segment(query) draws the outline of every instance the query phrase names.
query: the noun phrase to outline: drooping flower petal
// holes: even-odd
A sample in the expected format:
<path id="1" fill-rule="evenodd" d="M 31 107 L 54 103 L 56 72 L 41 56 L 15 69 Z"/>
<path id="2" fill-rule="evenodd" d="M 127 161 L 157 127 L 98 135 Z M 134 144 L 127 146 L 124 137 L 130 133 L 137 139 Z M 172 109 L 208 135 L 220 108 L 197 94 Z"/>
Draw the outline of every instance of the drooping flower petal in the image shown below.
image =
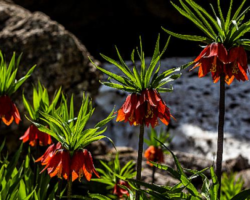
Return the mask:
<path id="1" fill-rule="evenodd" d="M 19 123 L 21 120 L 20 114 L 15 104 L 13 104 L 14 115 L 14 119 L 16 124 L 20 124 Z"/>
<path id="2" fill-rule="evenodd" d="M 229 62 L 225 67 L 225 72 L 228 77 L 227 84 L 231 84 L 233 79 L 235 78 L 239 81 L 244 81 L 248 80 L 247 72 L 248 70 L 247 59 L 247 55 L 243 47 L 239 46 L 238 46 L 230 49 L 229 54 Z"/>
<path id="3" fill-rule="evenodd" d="M 131 99 L 132 95 L 128 95 L 124 104 L 123 105 L 123 111 L 125 114 L 130 112 L 131 110 L 132 104 L 131 103 Z"/>
<path id="4" fill-rule="evenodd" d="M 42 165 L 47 165 L 50 160 L 53 156 L 56 151 L 61 149 L 62 147 L 61 143 L 58 142 L 55 146 L 55 144 L 50 145 L 47 149 L 45 153 L 39 158 L 34 162 L 38 162 L 40 161 Z"/>
<path id="5" fill-rule="evenodd" d="M 69 151 L 63 151 L 62 158 L 62 176 L 65 180 L 69 180 L 68 179 L 71 173 L 70 166 L 71 161 L 70 156 L 70 155 Z"/>
<path id="6" fill-rule="evenodd" d="M 73 156 L 71 165 L 72 175 L 72 181 L 75 181 L 78 177 L 80 182 L 83 175 L 83 166 L 85 162 L 84 157 L 82 150 L 78 150 L 80 151 L 76 151 Z"/>
<path id="7" fill-rule="evenodd" d="M 96 171 L 94 166 L 91 154 L 85 149 L 83 150 L 84 158 L 85 162 L 84 163 L 83 169 L 85 176 L 88 181 L 90 181 L 93 173 L 95 173 L 96 176 L 99 177 L 99 175 Z"/>
<path id="8" fill-rule="evenodd" d="M 247 55 L 246 52 L 242 46 L 239 46 L 239 62 L 241 66 L 246 67 L 248 63 Z"/>
<path id="9" fill-rule="evenodd" d="M 202 51 L 198 57 L 194 60 L 195 63 L 200 61 L 203 57 L 209 55 L 210 51 L 210 45 L 207 45 Z"/>

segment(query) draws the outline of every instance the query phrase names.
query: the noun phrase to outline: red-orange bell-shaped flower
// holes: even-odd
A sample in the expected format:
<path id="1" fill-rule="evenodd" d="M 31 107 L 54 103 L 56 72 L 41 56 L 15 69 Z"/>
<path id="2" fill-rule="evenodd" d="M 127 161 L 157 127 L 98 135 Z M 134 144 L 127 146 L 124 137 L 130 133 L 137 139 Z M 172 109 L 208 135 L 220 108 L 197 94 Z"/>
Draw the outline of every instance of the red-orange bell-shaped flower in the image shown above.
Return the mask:
<path id="1" fill-rule="evenodd" d="M 204 77 L 207 73 L 211 72 L 214 82 L 218 82 L 219 78 L 220 80 L 220 76 L 224 71 L 224 67 L 228 62 L 228 53 L 226 49 L 222 43 L 215 43 L 214 41 L 214 43 L 207 45 L 200 54 L 194 61 L 195 62 L 195 66 L 192 69 L 199 67 L 198 77 Z"/>
<path id="2" fill-rule="evenodd" d="M 128 191 L 124 189 L 119 186 L 120 185 L 127 186 L 125 187 L 130 188 L 128 183 L 126 181 L 120 180 L 119 181 L 119 182 L 115 184 L 114 191 L 113 189 L 113 194 L 117 195 L 119 198 L 122 198 L 124 195 L 129 196 L 129 192 Z"/>
<path id="3" fill-rule="evenodd" d="M 151 161 L 161 163 L 165 162 L 164 161 L 164 155 L 162 149 L 154 146 L 149 146 L 147 150 L 146 150 L 144 155 L 147 160 L 147 164 L 150 164 L 148 165 L 153 166 L 152 163 L 148 162 Z"/>
<path id="4" fill-rule="evenodd" d="M 79 150 L 74 153 L 71 165 L 72 177 L 72 181 L 76 180 L 78 177 L 79 181 L 80 181 L 83 176 L 89 181 L 90 181 L 93 173 L 99 178 L 99 175 L 96 170 L 94 165 L 91 153 L 87 150 L 85 149 L 81 150 Z"/>
<path id="5" fill-rule="evenodd" d="M 122 121 L 129 122 L 131 126 L 132 125 L 137 125 L 137 119 L 136 121 L 135 111 L 137 103 L 140 97 L 141 96 L 135 93 L 134 93 L 129 95 L 128 95 L 125 102 L 122 106 L 118 111 L 117 121 Z"/>
<path id="6" fill-rule="evenodd" d="M 158 126 L 158 118 L 167 126 L 172 116 L 169 109 L 166 104 L 162 99 L 159 93 L 154 89 L 144 89 L 141 94 L 138 94 L 134 93 L 129 95 L 123 105 L 118 111 L 117 121 L 123 121 L 127 122 L 127 121 L 132 125 L 139 125 L 144 124 L 147 126 L 151 125 L 154 128 L 157 124 Z"/>
<path id="7" fill-rule="evenodd" d="M 42 165 L 46 165 L 44 169 L 40 172 L 42 173 L 46 169 L 51 178 L 57 175 L 60 179 L 62 177 L 68 181 L 69 175 L 72 175 L 72 181 L 75 181 L 78 177 L 79 182 L 84 175 L 88 181 L 90 181 L 93 173 L 99 178 L 99 175 L 96 170 L 93 161 L 91 153 L 86 150 L 87 149 L 79 150 L 75 151 L 73 155 L 72 159 L 71 159 L 69 151 L 65 149 L 63 149 L 61 143 L 58 142 L 57 145 L 53 144 L 49 146 L 45 153 L 40 158 L 36 160 L 36 163 L 40 161 Z"/>
<path id="8" fill-rule="evenodd" d="M 211 72 L 213 79 L 215 83 L 219 80 L 222 73 L 226 74 L 225 75 L 225 80 L 228 85 L 232 83 L 235 77 L 239 81 L 244 81 L 248 80 L 247 73 L 248 68 L 247 61 L 247 55 L 243 47 L 241 46 L 232 47 L 229 51 L 229 53 L 222 43 L 213 43 L 206 46 L 200 54 L 194 61 L 196 65 L 192 69 L 199 67 L 198 77 L 204 77 L 207 73 Z"/>
<path id="9" fill-rule="evenodd" d="M 10 97 L 6 96 L 0 96 L 0 117 L 4 123 L 8 126 L 15 120 L 16 124 L 19 124 L 20 120 L 21 120 L 19 112 L 15 104 L 11 101 Z"/>
<path id="10" fill-rule="evenodd" d="M 29 143 L 31 146 L 35 146 L 37 142 L 37 140 L 39 141 L 39 145 L 42 146 L 46 146 L 52 143 L 51 136 L 43 132 L 39 131 L 37 127 L 33 125 L 31 125 L 26 131 L 24 135 L 21 138 L 20 136 L 20 140 L 23 140 L 23 143 L 30 141 Z"/>

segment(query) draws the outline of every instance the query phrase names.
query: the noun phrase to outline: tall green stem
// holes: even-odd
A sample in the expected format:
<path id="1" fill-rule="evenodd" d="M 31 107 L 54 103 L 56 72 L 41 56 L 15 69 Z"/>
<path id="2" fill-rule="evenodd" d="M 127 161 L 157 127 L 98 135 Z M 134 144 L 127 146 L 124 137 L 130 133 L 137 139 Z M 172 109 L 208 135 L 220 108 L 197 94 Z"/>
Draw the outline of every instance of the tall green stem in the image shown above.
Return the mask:
<path id="1" fill-rule="evenodd" d="M 155 180 L 155 176 L 156 168 L 153 164 L 152 171 L 152 184 L 154 184 Z M 156 156 L 155 156 L 153 161 L 156 162 L 157 162 L 157 160 Z"/>
<path id="2" fill-rule="evenodd" d="M 223 73 L 220 78 L 220 92 L 219 111 L 219 117 L 218 132 L 217 151 L 216 171 L 217 179 L 218 177 L 219 186 L 218 195 L 218 199 L 220 199 L 221 184 L 222 168 L 223 150 L 224 129 L 224 125 L 225 107 L 225 76 Z"/>
<path id="3" fill-rule="evenodd" d="M 136 179 L 139 181 L 141 180 L 141 176 L 142 164 L 142 155 L 143 151 L 144 135 L 144 124 L 140 125 L 140 133 L 139 137 L 138 150 L 137 167 L 137 175 Z M 139 200 L 140 198 L 140 193 L 138 192 L 136 192 L 136 200 Z M 138 186 L 139 188 L 141 187 L 139 186 Z"/>
<path id="4" fill-rule="evenodd" d="M 69 200 L 73 200 L 71 199 L 72 191 L 72 179 L 70 175 L 69 177 L 67 187 L 67 199 Z"/>
<path id="5" fill-rule="evenodd" d="M 156 168 L 157 167 L 153 166 L 152 173 L 152 184 L 154 184 L 155 180 L 155 176 Z"/>

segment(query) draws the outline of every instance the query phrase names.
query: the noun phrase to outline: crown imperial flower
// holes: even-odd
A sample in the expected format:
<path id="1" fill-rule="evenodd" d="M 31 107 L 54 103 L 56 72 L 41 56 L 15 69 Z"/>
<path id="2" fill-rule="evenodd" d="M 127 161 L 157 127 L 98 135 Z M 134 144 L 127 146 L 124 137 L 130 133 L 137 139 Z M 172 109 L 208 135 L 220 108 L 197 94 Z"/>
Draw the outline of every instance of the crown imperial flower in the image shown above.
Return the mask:
<path id="1" fill-rule="evenodd" d="M 46 146 L 51 144 L 52 142 L 51 136 L 43 132 L 39 131 L 37 127 L 33 125 L 29 125 L 31 126 L 26 130 L 25 134 L 19 139 L 23 141 L 23 143 L 30 141 L 29 143 L 31 146 L 35 146 L 38 140 L 40 146 Z"/>
<path id="2" fill-rule="evenodd" d="M 147 164 L 150 164 L 148 165 L 153 166 L 152 163 L 148 162 L 151 161 L 161 163 L 165 162 L 164 161 L 164 155 L 162 149 L 158 147 L 153 146 L 149 146 L 147 150 L 146 150 L 144 155 L 147 160 Z"/>
<path id="3" fill-rule="evenodd" d="M 93 172 L 98 178 L 99 176 L 94 166 L 91 153 L 83 148 L 91 143 L 107 137 L 101 134 L 107 129 L 105 128 L 100 130 L 104 125 L 114 118 L 114 111 L 112 111 L 108 117 L 96 124 L 94 128 L 84 129 L 87 122 L 92 115 L 94 111 L 92 104 L 88 97 L 83 96 L 83 101 L 77 117 L 74 117 L 74 112 L 73 95 L 71 98 L 69 110 L 68 107 L 68 103 L 66 98 L 62 94 L 62 102 L 59 108 L 52 115 L 43 112 L 39 112 L 41 115 L 41 120 L 45 122 L 49 125 L 49 129 L 45 126 L 36 122 L 32 122 L 38 127 L 39 130 L 52 136 L 58 141 L 57 145 L 52 144 L 40 158 L 36 160 L 36 163 L 40 161 L 42 165 L 46 165 L 42 172 L 46 170 L 51 177 L 57 176 L 65 179 L 74 181 L 78 178 L 80 182 L 83 175 L 90 182 Z"/>
<path id="4" fill-rule="evenodd" d="M 129 95 L 127 97 L 125 102 L 122 107 L 118 110 L 117 121 L 123 121 L 127 122 L 127 121 L 132 125 L 140 125 L 144 124 L 147 126 L 152 125 L 150 126 L 154 127 L 159 124 L 158 123 L 158 117 L 166 126 L 169 123 L 171 115 L 169 109 L 165 103 L 162 99 L 159 93 L 154 89 L 149 89 L 151 90 L 145 89 L 147 90 L 143 90 L 141 94 L 137 94 L 133 93 Z"/>
<path id="5" fill-rule="evenodd" d="M 232 47 L 228 52 L 222 43 L 214 43 L 207 45 L 197 58 L 194 61 L 195 65 L 191 70 L 199 66 L 198 76 L 201 78 L 208 74 L 207 73 L 211 72 L 212 76 L 215 83 L 219 81 L 222 73 L 226 74 L 225 75 L 225 81 L 229 86 L 235 78 L 239 81 L 244 81 L 248 80 L 247 73 L 248 68 L 247 63 L 247 56 L 243 47 L 241 46 Z"/>
<path id="6" fill-rule="evenodd" d="M 246 1 L 244 0 L 236 11 L 232 17 L 232 10 L 233 0 L 230 1 L 230 6 L 226 18 L 223 15 L 220 5 L 220 0 L 218 0 L 218 15 L 211 4 L 215 17 L 214 18 L 203 8 L 192 0 L 183 1 L 179 0 L 183 8 L 171 2 L 174 7 L 184 16 L 193 22 L 206 36 L 186 35 L 178 34 L 163 28 L 164 31 L 173 36 L 184 40 L 188 40 L 207 43 L 207 44 L 200 54 L 196 59 L 185 66 L 186 67 L 192 64 L 195 64 L 193 68 L 199 67 L 198 77 L 203 77 L 210 72 L 215 83 L 219 81 L 221 76 L 225 77 L 225 82 L 229 85 L 234 81 L 232 80 L 244 81 L 248 80 L 247 74 L 248 70 L 247 61 L 247 56 L 245 50 L 250 50 L 250 39 L 243 39 L 244 35 L 250 31 L 249 26 L 249 21 L 243 23 L 245 16 L 249 9 L 245 9 L 242 13 L 241 11 Z"/>
<path id="7" fill-rule="evenodd" d="M 120 187 L 119 185 L 122 185 L 128 188 L 130 188 L 129 184 L 125 181 L 121 180 L 119 180 L 118 183 L 116 183 L 113 190 L 113 194 L 117 195 L 120 199 L 121 198 L 125 196 L 123 195 L 128 196 L 129 196 L 129 192 L 126 190 Z"/>
<path id="8" fill-rule="evenodd" d="M 93 173 L 98 177 L 100 177 L 99 176 L 95 169 L 91 153 L 86 150 L 87 149 L 75 151 L 72 158 L 71 159 L 70 152 L 62 147 L 61 143 L 57 143 L 57 145 L 52 144 L 46 151 L 43 156 L 36 160 L 36 163 L 40 161 L 42 165 L 45 165 L 45 167 L 41 172 L 41 173 L 47 169 L 48 174 L 52 177 L 57 176 L 58 178 L 62 178 L 63 177 L 67 181 L 71 174 L 72 180 L 73 181 L 74 181 L 78 178 L 80 182 L 83 176 L 85 176 L 86 180 L 90 181 Z"/>
<path id="9" fill-rule="evenodd" d="M 107 86 L 132 93 L 127 96 L 126 100 L 120 109 L 118 110 L 117 121 L 121 121 L 128 122 L 132 125 L 141 125 L 145 124 L 147 126 L 152 125 L 150 126 L 155 127 L 158 123 L 158 118 L 167 126 L 172 116 L 169 109 L 166 104 L 162 99 L 160 93 L 173 91 L 172 86 L 169 88 L 163 88 L 164 85 L 179 78 L 181 74 L 174 74 L 182 68 L 174 68 L 167 70 L 162 73 L 159 73 L 160 68 L 160 59 L 163 54 L 166 50 L 170 40 L 170 36 L 162 52 L 160 52 L 160 43 L 159 45 L 160 35 L 156 43 L 154 54 L 148 68 L 146 67 L 144 55 L 142 48 L 142 44 L 140 42 L 140 53 L 138 49 L 138 55 L 141 61 L 141 67 L 136 66 L 134 59 L 134 50 L 131 55 L 131 59 L 133 63 L 133 68 L 132 72 L 121 57 L 119 52 L 117 48 L 117 52 L 120 62 L 120 63 L 108 57 L 101 54 L 104 59 L 113 64 L 123 72 L 127 76 L 119 76 L 96 65 L 91 61 L 95 67 L 110 77 L 109 82 L 103 82 L 101 83 Z M 117 82 L 111 82 L 110 79 L 112 79 Z"/>
<path id="10" fill-rule="evenodd" d="M 4 123 L 8 126 L 14 121 L 17 123 L 15 124 L 19 124 L 20 120 L 21 120 L 19 112 L 16 106 L 11 100 L 9 96 L 3 95 L 5 96 L 0 96 L 0 117 Z"/>

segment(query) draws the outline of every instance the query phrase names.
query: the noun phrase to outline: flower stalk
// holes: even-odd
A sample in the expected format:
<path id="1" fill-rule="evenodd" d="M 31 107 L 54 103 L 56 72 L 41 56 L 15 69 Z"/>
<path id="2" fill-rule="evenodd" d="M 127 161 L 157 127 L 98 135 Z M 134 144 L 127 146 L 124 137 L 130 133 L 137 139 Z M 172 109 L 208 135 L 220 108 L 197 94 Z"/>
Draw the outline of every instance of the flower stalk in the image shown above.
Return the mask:
<path id="1" fill-rule="evenodd" d="M 219 117 L 218 132 L 217 151 L 216 171 L 216 173 L 219 184 L 218 197 L 220 200 L 221 183 L 222 167 L 223 149 L 224 130 L 224 125 L 225 107 L 225 76 L 226 75 L 222 74 L 220 80 L 220 91 L 219 110 Z"/>
<path id="2" fill-rule="evenodd" d="M 162 51 L 160 51 L 160 35 L 159 35 L 156 43 L 154 52 L 149 66 L 146 66 L 145 55 L 143 51 L 141 37 L 140 40 L 140 48 L 131 52 L 131 60 L 133 64 L 132 70 L 121 57 L 118 49 L 116 48 L 119 59 L 119 62 L 116 61 L 102 54 L 101 55 L 105 60 L 114 65 L 123 73 L 123 77 L 96 65 L 90 58 L 90 60 L 95 67 L 110 77 L 107 82 L 101 82 L 102 84 L 116 89 L 125 91 L 131 93 L 127 96 L 126 100 L 122 106 L 117 112 L 117 122 L 128 122 L 132 126 L 140 126 L 140 130 L 137 165 L 137 181 L 141 180 L 142 157 L 144 137 L 144 126 L 151 127 L 153 128 L 159 124 L 158 120 L 162 121 L 163 124 L 168 125 L 172 116 L 168 107 L 161 97 L 160 93 L 171 92 L 173 91 L 173 87 L 166 88 L 165 85 L 179 78 L 182 75 L 178 73 L 181 68 L 175 68 L 169 69 L 159 74 L 160 68 L 160 60 L 167 48 L 171 37 L 169 37 Z M 137 52 L 140 59 L 140 67 L 135 61 L 135 52 Z M 138 190 L 136 193 L 136 200 L 139 200 L 140 196 Z"/>
<path id="3" fill-rule="evenodd" d="M 155 176 L 156 168 L 157 167 L 153 166 L 152 171 L 152 184 L 154 184 L 155 180 Z M 155 162 L 155 161 L 154 160 L 154 162 Z"/>
<path id="4" fill-rule="evenodd" d="M 72 200 L 71 196 L 72 194 L 72 180 L 71 176 L 70 176 L 67 182 L 68 182 L 67 187 L 67 198 L 68 200 Z"/>
<path id="5" fill-rule="evenodd" d="M 140 133 L 139 137 L 138 150 L 137 167 L 137 174 L 136 178 L 139 182 L 141 180 L 141 176 L 142 164 L 142 156 L 143 150 L 144 134 L 144 124 L 140 125 Z M 138 191 L 136 193 L 136 200 L 139 200 L 140 199 L 140 195 Z"/>

